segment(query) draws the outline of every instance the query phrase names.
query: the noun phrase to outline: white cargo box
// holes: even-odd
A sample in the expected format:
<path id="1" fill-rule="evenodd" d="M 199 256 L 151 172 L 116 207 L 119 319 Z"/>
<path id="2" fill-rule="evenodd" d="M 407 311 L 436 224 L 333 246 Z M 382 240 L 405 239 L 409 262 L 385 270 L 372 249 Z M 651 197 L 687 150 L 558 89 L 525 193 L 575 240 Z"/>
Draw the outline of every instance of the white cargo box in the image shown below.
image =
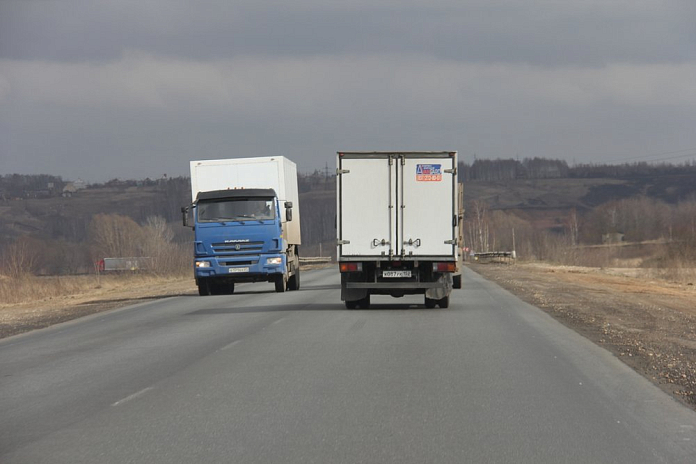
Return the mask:
<path id="1" fill-rule="evenodd" d="M 458 233 L 457 212 L 457 152 L 339 152 L 338 157 L 338 255 L 340 259 L 356 259 L 373 258 L 378 260 L 405 259 L 456 259 L 456 246 Z"/>
<path id="2" fill-rule="evenodd" d="M 281 211 L 285 228 L 286 238 L 290 244 L 300 244 L 301 231 L 300 226 L 300 214 L 296 164 L 283 156 L 262 157 L 190 161 L 192 203 L 199 192 L 232 189 L 270 188 L 274 189 L 281 203 Z M 291 201 L 293 205 L 293 218 L 291 222 L 285 223 L 284 218 L 284 201 Z"/>

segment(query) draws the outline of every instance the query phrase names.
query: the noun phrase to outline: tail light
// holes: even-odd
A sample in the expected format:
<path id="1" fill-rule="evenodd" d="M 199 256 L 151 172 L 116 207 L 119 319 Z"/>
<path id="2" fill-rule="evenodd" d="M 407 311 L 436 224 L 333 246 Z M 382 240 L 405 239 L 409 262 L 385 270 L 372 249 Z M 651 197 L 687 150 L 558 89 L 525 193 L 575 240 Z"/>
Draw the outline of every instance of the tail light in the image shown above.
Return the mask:
<path id="1" fill-rule="evenodd" d="M 455 272 L 456 268 L 456 264 L 453 262 L 437 262 L 433 263 L 433 271 L 436 272 Z"/>
<path id="2" fill-rule="evenodd" d="M 362 263 L 355 263 L 350 262 L 346 263 L 340 263 L 339 266 L 340 272 L 361 272 L 362 270 Z"/>

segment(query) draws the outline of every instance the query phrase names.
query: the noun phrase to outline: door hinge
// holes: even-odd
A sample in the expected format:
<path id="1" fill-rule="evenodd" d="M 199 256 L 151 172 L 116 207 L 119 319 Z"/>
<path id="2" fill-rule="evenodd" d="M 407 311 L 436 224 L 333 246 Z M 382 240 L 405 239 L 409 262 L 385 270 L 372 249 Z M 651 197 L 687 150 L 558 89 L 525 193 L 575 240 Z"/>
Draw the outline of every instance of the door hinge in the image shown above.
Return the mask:
<path id="1" fill-rule="evenodd" d="M 350 241 L 348 240 L 337 240 L 337 245 L 343 245 L 350 244 Z"/>
<path id="2" fill-rule="evenodd" d="M 444 172 L 447 173 L 457 174 L 457 168 L 455 167 L 456 168 L 449 169 L 445 169 Z"/>
<path id="3" fill-rule="evenodd" d="M 342 169 L 336 169 L 336 175 L 346 174 L 350 172 L 350 170 Z"/>
<path id="4" fill-rule="evenodd" d="M 457 239 L 453 239 L 451 240 L 447 240 L 443 242 L 446 244 L 456 245 L 457 243 Z"/>

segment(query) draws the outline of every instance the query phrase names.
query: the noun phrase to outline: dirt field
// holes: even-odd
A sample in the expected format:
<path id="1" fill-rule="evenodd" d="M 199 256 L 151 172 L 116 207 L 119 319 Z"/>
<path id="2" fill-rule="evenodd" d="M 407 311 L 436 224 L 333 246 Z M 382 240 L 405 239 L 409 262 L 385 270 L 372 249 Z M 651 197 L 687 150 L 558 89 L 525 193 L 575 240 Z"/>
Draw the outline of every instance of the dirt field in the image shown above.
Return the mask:
<path id="1" fill-rule="evenodd" d="M 535 264 L 474 264 L 472 269 L 505 288 L 524 300 L 542 309 L 564 324 L 612 352 L 623 361 L 667 392 L 696 410 L 696 287 L 695 283 L 680 284 L 634 277 L 635 270 L 584 268 Z"/>

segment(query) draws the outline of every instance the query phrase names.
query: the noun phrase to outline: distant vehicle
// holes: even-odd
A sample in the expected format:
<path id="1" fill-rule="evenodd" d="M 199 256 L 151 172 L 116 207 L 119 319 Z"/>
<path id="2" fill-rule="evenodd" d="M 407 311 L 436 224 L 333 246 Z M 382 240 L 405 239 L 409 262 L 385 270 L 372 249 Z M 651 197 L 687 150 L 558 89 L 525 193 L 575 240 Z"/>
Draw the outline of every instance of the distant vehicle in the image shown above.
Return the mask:
<path id="1" fill-rule="evenodd" d="M 339 152 L 337 159 L 337 200 L 338 258 L 341 275 L 341 297 L 347 308 L 369 308 L 371 294 L 387 294 L 398 298 L 406 294 L 423 294 L 426 307 L 448 307 L 451 290 L 455 286 L 461 287 L 461 274 L 455 283 L 453 276 L 461 271 L 458 261 L 460 253 L 458 236 L 461 212 L 458 205 L 459 193 L 456 170 L 457 152 Z"/>
<path id="2" fill-rule="evenodd" d="M 120 258 L 103 258 L 97 262 L 97 267 L 99 272 L 130 271 L 136 271 L 150 268 L 152 264 L 152 258 L 148 257 L 122 257 Z"/>
<path id="3" fill-rule="evenodd" d="M 267 157 L 190 161 L 192 205 L 182 208 L 184 225 L 189 226 L 189 211 L 192 217 L 194 233 L 194 275 L 200 295 L 233 293 L 236 282 L 274 282 L 276 292 L 300 289 L 299 247 L 300 243 L 300 222 L 296 164 L 284 157 Z"/>

